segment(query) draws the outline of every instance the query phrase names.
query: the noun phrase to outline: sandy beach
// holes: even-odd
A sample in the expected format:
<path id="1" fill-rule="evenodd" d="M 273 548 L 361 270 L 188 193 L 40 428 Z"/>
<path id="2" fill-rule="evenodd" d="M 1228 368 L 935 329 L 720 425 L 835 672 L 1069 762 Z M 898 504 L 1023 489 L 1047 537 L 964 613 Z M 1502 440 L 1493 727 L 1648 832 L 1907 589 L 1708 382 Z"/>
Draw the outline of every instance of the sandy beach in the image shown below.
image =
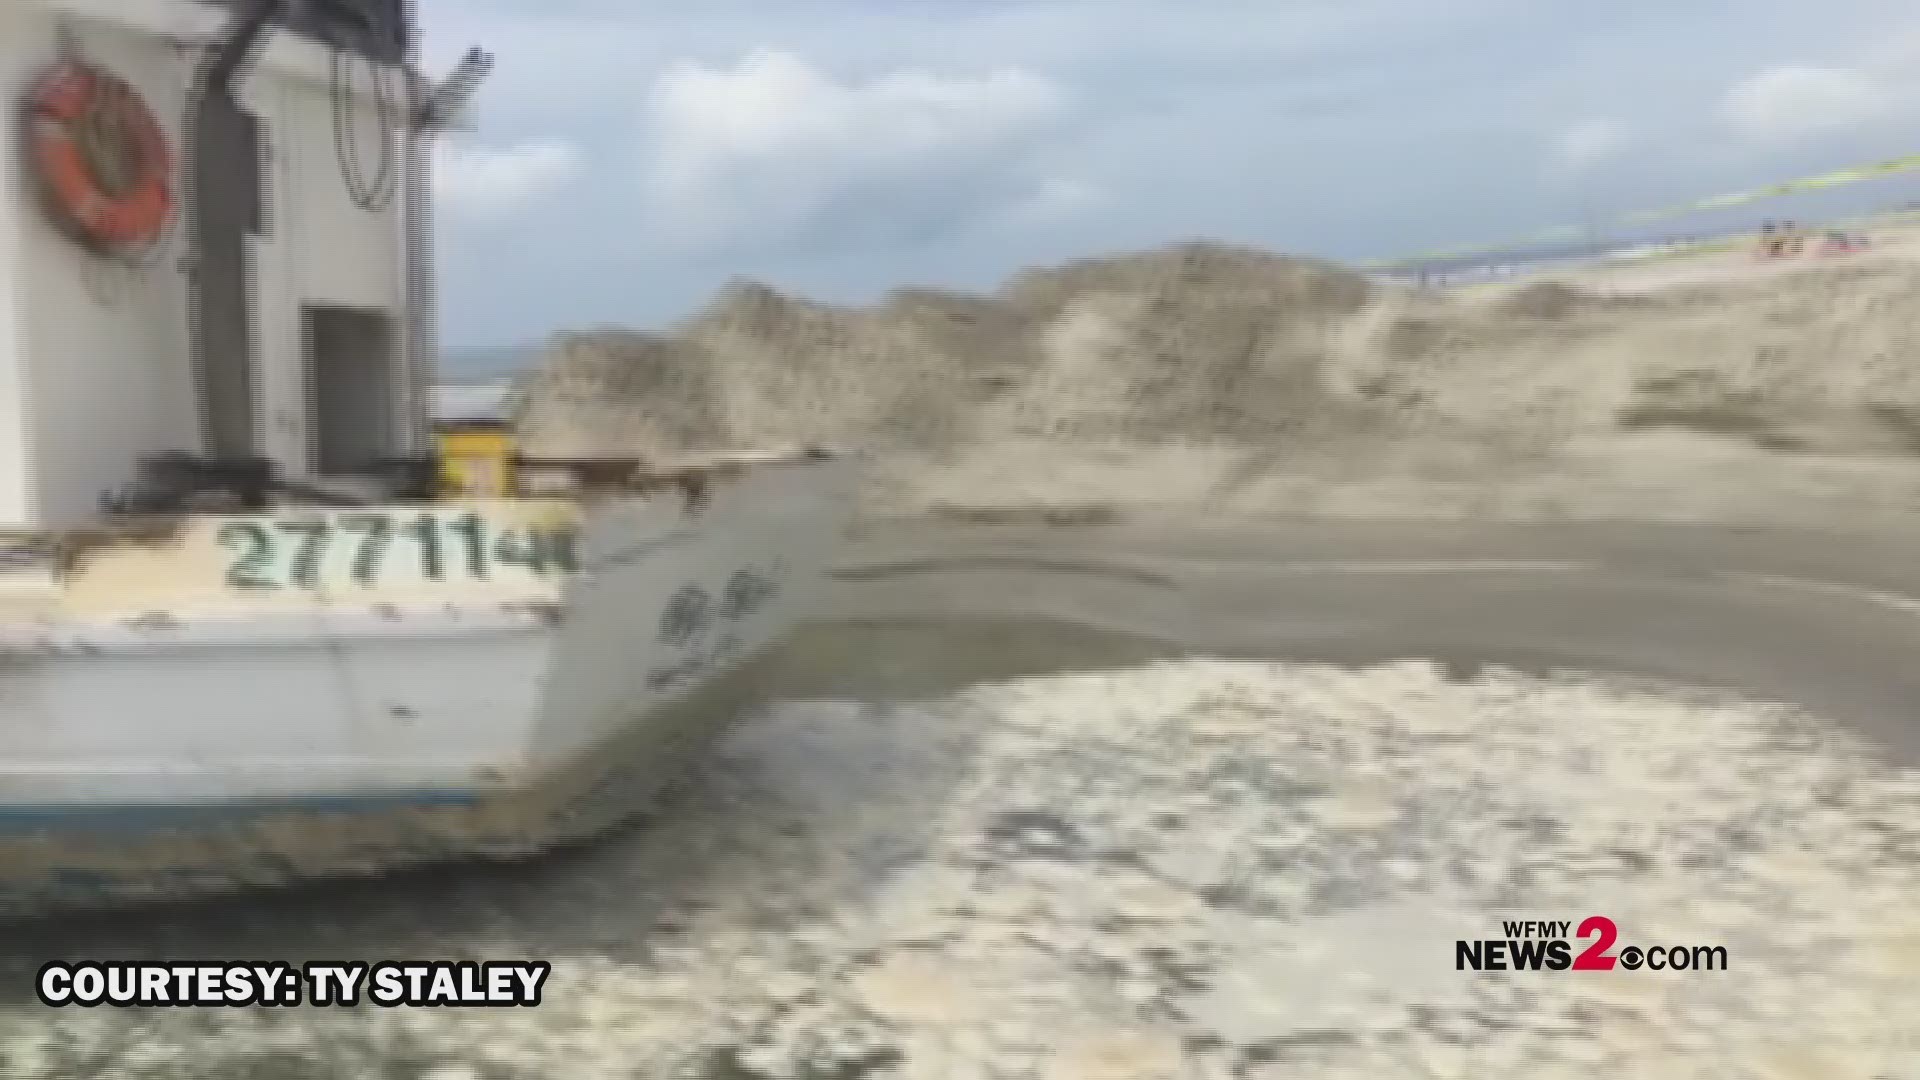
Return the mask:
<path id="1" fill-rule="evenodd" d="M 682 453 L 719 446 L 822 440 L 860 448 L 868 460 L 867 517 L 816 620 L 789 641 L 758 711 L 651 821 L 588 849 L 509 869 L 467 869 L 45 927 L 12 938 L 0 958 L 14 986 L 50 955 L 539 958 L 555 965 L 546 1006 L 518 1013 L 418 1010 L 0 1013 L 0 1076 L 342 1080 L 1026 1078 L 1431 1077 L 1920 1078 L 1920 738 L 1911 725 L 1920 569 L 1905 552 L 1920 494 L 1920 268 L 1896 236 L 1871 255 L 1785 267 L 1731 255 L 1438 293 L 1383 286 L 1339 267 L 1206 244 L 1029 273 L 987 297 L 904 291 L 874 310 L 831 309 L 742 284 L 669 337 L 603 332 L 561 341 L 525 417 L 537 451 Z M 1612 918 L 1624 947 L 1724 947 L 1726 971 L 1476 972 L 1456 969 L 1457 940 L 1506 937 L 1503 920 Z"/>

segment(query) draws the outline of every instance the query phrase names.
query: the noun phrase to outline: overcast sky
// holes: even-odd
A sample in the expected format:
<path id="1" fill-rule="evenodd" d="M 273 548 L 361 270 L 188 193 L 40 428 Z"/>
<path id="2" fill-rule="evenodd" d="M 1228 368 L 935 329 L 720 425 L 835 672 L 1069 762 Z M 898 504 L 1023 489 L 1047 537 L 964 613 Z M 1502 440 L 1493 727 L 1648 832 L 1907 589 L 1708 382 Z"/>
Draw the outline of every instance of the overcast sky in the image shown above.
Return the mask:
<path id="1" fill-rule="evenodd" d="M 1601 4 L 1506 0 L 714 0 L 672 4 L 614 0 L 421 0 L 437 70 L 472 43 L 494 51 L 499 66 L 479 98 L 475 129 L 449 141 L 441 165 L 445 339 L 450 346 L 525 343 L 582 323 L 657 326 L 694 308 L 725 278 L 743 274 L 826 299 L 862 299 L 904 283 L 981 288 L 1026 265 L 1201 236 L 1355 260 L 1477 242 L 1920 150 L 1920 8 L 1910 0 L 1617 0 Z M 1920 199 L 1920 179 L 1873 184 L 1862 200 Z"/>

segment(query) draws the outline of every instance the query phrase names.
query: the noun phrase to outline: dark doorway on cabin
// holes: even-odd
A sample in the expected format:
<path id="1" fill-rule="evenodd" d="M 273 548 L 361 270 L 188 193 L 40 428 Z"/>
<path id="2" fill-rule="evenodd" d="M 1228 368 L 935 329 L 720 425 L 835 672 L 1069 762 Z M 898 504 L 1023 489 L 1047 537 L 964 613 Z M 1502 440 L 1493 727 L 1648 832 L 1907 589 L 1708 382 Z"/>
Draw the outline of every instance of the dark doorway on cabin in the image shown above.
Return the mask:
<path id="1" fill-rule="evenodd" d="M 300 314 L 311 416 L 309 426 L 312 465 L 318 476 L 365 475 L 399 454 L 397 330 L 395 318 L 385 312 L 337 306 L 305 305 Z"/>
<path id="2" fill-rule="evenodd" d="M 259 124 L 223 87 L 200 92 L 191 116 L 192 176 L 190 219 L 196 256 L 191 270 L 193 339 L 206 451 L 218 459 L 244 459 L 258 456 L 252 295 L 246 251 L 249 236 L 263 232 L 262 151 Z"/>

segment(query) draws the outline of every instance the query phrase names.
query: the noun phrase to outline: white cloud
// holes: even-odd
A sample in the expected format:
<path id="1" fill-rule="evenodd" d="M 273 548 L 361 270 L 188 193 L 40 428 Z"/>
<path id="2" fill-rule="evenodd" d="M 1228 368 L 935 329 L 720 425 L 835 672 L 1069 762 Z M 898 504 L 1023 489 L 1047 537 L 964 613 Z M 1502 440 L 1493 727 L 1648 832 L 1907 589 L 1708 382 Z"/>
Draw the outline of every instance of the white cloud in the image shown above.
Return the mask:
<path id="1" fill-rule="evenodd" d="M 1881 77 L 1862 69 L 1791 64 L 1764 70 L 1740 81 L 1730 88 L 1722 102 L 1721 115 L 1729 124 L 1748 137 L 1765 141 L 1787 141 L 1844 129 L 1883 117 L 1892 106 L 1896 97 Z"/>
<path id="2" fill-rule="evenodd" d="M 434 170 L 437 197 L 457 213 L 470 218 L 496 220 L 558 190 L 577 176 L 584 165 L 581 153 L 572 145 L 554 141 L 537 141 L 499 148 L 476 147 L 447 142 L 436 143 Z"/>
<path id="3" fill-rule="evenodd" d="M 652 150 L 647 179 L 661 219 L 684 243 L 712 247 L 750 240 L 769 243 L 831 226 L 856 243 L 922 238 L 970 218 L 1056 194 L 1067 181 L 1044 174 L 1036 159 L 1067 105 L 1063 94 L 1046 80 L 1013 68 L 965 77 L 905 70 L 862 81 L 837 79 L 792 53 L 762 49 L 750 53 L 729 70 L 682 62 L 659 77 L 647 106 Z"/>
<path id="4" fill-rule="evenodd" d="M 1009 221 L 1021 224 L 1047 224 L 1080 214 L 1096 206 L 1106 199 L 1107 193 L 1097 186 L 1079 180 L 1063 177 L 1052 177 L 1040 181 L 1028 197 L 1013 207 Z"/>
<path id="5" fill-rule="evenodd" d="M 1618 121 L 1607 119 L 1593 119 L 1562 132 L 1554 141 L 1551 148 L 1552 165 L 1557 169 L 1569 173 L 1585 173 L 1617 155 L 1629 139 L 1628 129 Z"/>

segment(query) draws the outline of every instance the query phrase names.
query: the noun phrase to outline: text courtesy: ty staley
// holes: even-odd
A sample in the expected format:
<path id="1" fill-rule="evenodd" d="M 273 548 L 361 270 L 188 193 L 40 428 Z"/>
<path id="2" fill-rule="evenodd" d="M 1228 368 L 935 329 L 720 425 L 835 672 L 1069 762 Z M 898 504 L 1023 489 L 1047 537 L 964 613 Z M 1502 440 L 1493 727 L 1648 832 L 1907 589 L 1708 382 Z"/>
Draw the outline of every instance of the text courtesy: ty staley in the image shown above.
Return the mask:
<path id="1" fill-rule="evenodd" d="M 361 1006 L 406 1007 L 507 1008 L 539 1006 L 552 965 L 543 961 L 441 961 L 309 962 L 297 968 L 285 962 L 157 962 L 55 961 L 41 967 L 34 988 L 41 1003 L 48 1006 L 189 1007 Z"/>

